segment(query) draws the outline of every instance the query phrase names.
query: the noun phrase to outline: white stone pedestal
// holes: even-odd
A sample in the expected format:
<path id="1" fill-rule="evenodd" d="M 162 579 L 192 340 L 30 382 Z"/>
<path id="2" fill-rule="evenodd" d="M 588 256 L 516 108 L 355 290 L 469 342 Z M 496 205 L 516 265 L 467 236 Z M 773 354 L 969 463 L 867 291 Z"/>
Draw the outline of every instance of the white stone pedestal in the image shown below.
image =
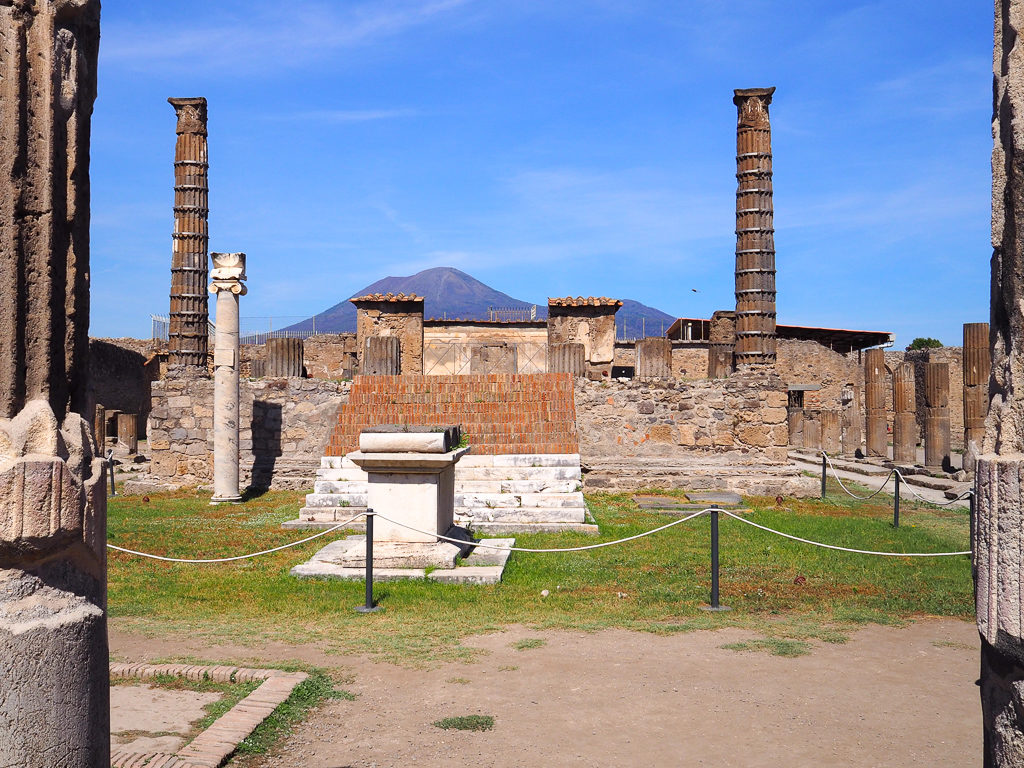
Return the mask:
<path id="1" fill-rule="evenodd" d="M 348 454 L 348 458 L 368 474 L 367 507 L 379 515 L 375 520 L 374 542 L 437 543 L 437 535 L 445 535 L 454 524 L 454 482 L 455 464 L 471 450 L 463 448 L 443 453 L 369 453 L 358 451 Z M 392 520 L 420 530 L 415 531 L 392 522 Z"/>

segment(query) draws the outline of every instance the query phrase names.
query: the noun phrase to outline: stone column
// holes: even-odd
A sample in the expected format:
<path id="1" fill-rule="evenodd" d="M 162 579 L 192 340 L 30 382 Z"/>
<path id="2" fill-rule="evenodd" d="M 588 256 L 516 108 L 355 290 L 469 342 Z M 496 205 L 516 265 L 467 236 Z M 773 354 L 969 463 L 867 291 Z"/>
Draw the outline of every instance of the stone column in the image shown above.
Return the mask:
<path id="1" fill-rule="evenodd" d="M 734 356 L 736 341 L 736 316 L 734 311 L 715 311 L 709 323 L 709 347 L 708 378 L 726 378 L 734 371 Z"/>
<path id="2" fill-rule="evenodd" d="M 886 372 L 883 349 L 867 349 L 864 356 L 865 372 L 866 447 L 868 456 L 888 458 L 887 441 L 887 419 L 885 378 Z"/>
<path id="3" fill-rule="evenodd" d="M 910 362 L 902 362 L 893 369 L 893 399 L 894 415 L 893 438 L 893 461 L 903 464 L 917 464 L 917 444 L 918 434 L 916 418 L 916 394 L 914 365 Z"/>
<path id="4" fill-rule="evenodd" d="M 547 341 L 549 346 L 568 342 L 583 344 L 587 377 L 596 380 L 609 379 L 613 368 L 616 332 L 615 315 L 623 303 L 619 300 L 606 297 L 580 297 L 548 298 Z"/>
<path id="5" fill-rule="evenodd" d="M 831 455 L 836 455 L 840 452 L 842 447 L 841 438 L 841 425 L 840 412 L 836 410 L 821 410 L 820 415 L 821 449 Z"/>
<path id="6" fill-rule="evenodd" d="M 175 161 L 174 214 L 175 219 L 172 256 L 172 278 L 169 321 L 169 366 L 184 366 L 194 375 L 207 376 L 208 332 L 207 256 L 208 242 L 208 178 L 207 103 L 205 98 L 169 98 L 169 102 L 174 108 L 177 116 Z"/>
<path id="7" fill-rule="evenodd" d="M 104 406 L 97 404 L 94 411 L 93 426 L 93 431 L 94 441 L 96 445 L 96 454 L 99 456 L 105 456 L 106 448 L 106 411 Z"/>
<path id="8" fill-rule="evenodd" d="M 802 448 L 813 450 L 821 450 L 822 446 L 821 437 L 822 437 L 821 426 L 821 412 L 817 410 L 804 409 L 802 422 L 803 428 L 803 433 Z"/>
<path id="9" fill-rule="evenodd" d="M 106 502 L 103 461 L 95 456 L 88 407 L 89 230 L 89 156 L 91 115 L 95 98 L 100 11 L 98 0 L 19 0 L 0 4 L 0 180 L 0 500 L 0 765 L 22 768 L 92 768 L 109 765 L 109 687 L 106 612 Z"/>
<path id="10" fill-rule="evenodd" d="M 209 289 L 216 297 L 216 327 L 214 357 L 214 495 L 210 503 L 236 502 L 241 500 L 239 481 L 239 298 L 247 292 L 242 281 L 246 279 L 244 253 L 212 253 L 213 262 L 212 279 Z"/>
<path id="11" fill-rule="evenodd" d="M 735 89 L 734 102 L 738 108 L 737 149 L 736 259 L 735 278 L 736 312 L 736 333 L 735 362 L 737 366 L 745 364 L 774 364 L 776 359 L 776 309 L 775 254 L 773 219 L 772 160 L 769 108 L 775 88 Z"/>
<path id="12" fill-rule="evenodd" d="M 302 339 L 296 338 L 276 338 L 266 341 L 266 364 L 265 375 L 272 378 L 303 378 L 304 348 Z"/>
<path id="13" fill-rule="evenodd" d="M 573 342 L 566 342 L 562 343 L 548 343 L 546 355 L 547 363 L 547 373 L 569 373 L 576 377 L 586 377 L 586 357 L 584 344 Z"/>
<path id="14" fill-rule="evenodd" d="M 843 454 L 850 456 L 855 455 L 862 445 L 861 415 L 860 404 L 860 390 L 856 384 L 849 384 L 841 391 L 841 401 L 843 406 L 842 449 Z"/>
<path id="15" fill-rule="evenodd" d="M 949 468 L 950 463 L 950 436 L 949 393 L 949 363 L 929 362 L 924 365 L 925 414 L 924 429 L 925 466 Z"/>
<path id="16" fill-rule="evenodd" d="M 122 448 L 127 450 L 128 454 L 136 454 L 138 451 L 138 432 L 137 428 L 138 416 L 135 414 L 119 413 L 117 419 L 118 441 Z"/>
<path id="17" fill-rule="evenodd" d="M 989 323 L 969 323 L 963 325 L 963 385 L 964 442 L 963 469 L 970 471 L 974 471 L 976 459 L 983 441 L 985 430 L 985 419 L 988 407 L 991 360 L 989 346 Z"/>
<path id="18" fill-rule="evenodd" d="M 639 339 L 635 345 L 636 362 L 635 373 L 635 378 L 672 378 L 672 373 L 671 359 L 672 355 L 672 345 L 670 339 L 659 337 Z"/>
<path id="19" fill-rule="evenodd" d="M 360 367 L 360 375 L 397 375 L 402 373 L 401 363 L 402 356 L 400 339 L 396 336 L 369 336 L 364 339 L 365 348 Z"/>

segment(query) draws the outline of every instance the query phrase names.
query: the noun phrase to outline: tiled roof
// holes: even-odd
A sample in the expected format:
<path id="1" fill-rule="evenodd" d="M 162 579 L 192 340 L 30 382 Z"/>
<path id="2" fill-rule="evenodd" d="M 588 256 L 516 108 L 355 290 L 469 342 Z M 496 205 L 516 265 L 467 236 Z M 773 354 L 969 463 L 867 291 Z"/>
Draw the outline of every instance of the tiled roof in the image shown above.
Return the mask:
<path id="1" fill-rule="evenodd" d="M 402 293 L 396 294 L 391 293 L 383 294 L 378 293 L 376 294 L 370 294 L 363 296 L 350 299 L 351 302 L 422 302 L 426 298 L 413 294 L 406 294 Z"/>
<path id="2" fill-rule="evenodd" d="M 623 302 L 621 300 L 605 297 L 585 297 L 579 296 L 574 298 L 570 296 L 562 298 L 548 298 L 549 306 L 562 306 L 567 307 L 590 306 L 622 306 Z"/>

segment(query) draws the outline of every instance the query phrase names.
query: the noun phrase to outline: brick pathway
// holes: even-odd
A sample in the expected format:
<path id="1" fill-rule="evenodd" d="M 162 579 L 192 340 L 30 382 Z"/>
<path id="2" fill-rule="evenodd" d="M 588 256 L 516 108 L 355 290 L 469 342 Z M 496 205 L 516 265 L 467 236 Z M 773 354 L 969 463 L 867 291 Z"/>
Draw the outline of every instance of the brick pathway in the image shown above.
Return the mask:
<path id="1" fill-rule="evenodd" d="M 304 672 L 289 673 L 270 669 L 259 669 L 229 666 L 200 666 L 184 664 L 151 665 L 114 663 L 110 665 L 110 677 L 146 679 L 164 675 L 184 678 L 196 681 L 207 679 L 217 682 L 233 682 L 238 683 L 263 681 L 261 685 L 201 733 L 190 743 L 174 754 L 129 752 L 116 749 L 111 756 L 111 768 L 216 768 L 232 755 L 239 744 L 282 703 L 289 697 L 294 689 L 308 677 Z"/>

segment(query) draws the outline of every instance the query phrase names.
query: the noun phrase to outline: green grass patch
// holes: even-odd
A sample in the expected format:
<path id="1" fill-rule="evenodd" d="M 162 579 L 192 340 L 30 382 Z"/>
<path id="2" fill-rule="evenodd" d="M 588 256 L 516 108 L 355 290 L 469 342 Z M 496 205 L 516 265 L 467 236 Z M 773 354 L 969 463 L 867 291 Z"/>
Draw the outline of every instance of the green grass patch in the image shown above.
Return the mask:
<path id="1" fill-rule="evenodd" d="M 469 715 L 444 718 L 433 723 L 435 727 L 447 730 L 476 731 L 487 731 L 493 729 L 495 721 L 494 716 L 482 715 Z"/>
<path id="2" fill-rule="evenodd" d="M 811 652 L 811 644 L 800 640 L 773 638 L 763 638 L 754 640 L 725 644 L 719 647 L 739 652 L 766 652 L 774 656 L 787 657 L 795 657 L 807 655 Z"/>
<path id="3" fill-rule="evenodd" d="M 290 732 L 309 710 L 330 699 L 354 700 L 354 696 L 348 692 L 335 690 L 333 683 L 329 677 L 321 671 L 311 672 L 309 677 L 294 689 L 290 697 L 276 708 L 258 727 L 237 746 L 236 753 L 242 755 L 265 754 L 275 743 Z"/>
<path id="4" fill-rule="evenodd" d="M 543 647 L 547 641 L 541 638 L 525 638 L 509 644 L 511 645 L 509 646 L 518 651 L 522 651 L 532 649 Z"/>
<path id="5" fill-rule="evenodd" d="M 519 624 L 533 630 L 593 631 L 618 628 L 666 634 L 732 626 L 783 639 L 829 642 L 865 622 L 899 624 L 922 615 L 972 619 L 973 601 L 969 558 L 882 558 L 826 550 L 787 540 L 727 518 L 721 521 L 721 601 L 734 609 L 727 614 L 705 614 L 698 607 L 709 599 L 709 519 L 700 518 L 620 546 L 566 554 L 512 554 L 501 584 L 481 586 L 439 584 L 423 580 L 377 583 L 376 598 L 388 610 L 366 616 L 350 610 L 363 602 L 363 583 L 301 580 L 289 576 L 289 568 L 307 559 L 335 535 L 252 560 L 212 565 L 172 564 L 111 553 L 109 560 L 109 609 L 117 629 L 156 636 L 178 636 L 257 647 L 264 642 L 312 643 L 331 654 L 365 653 L 401 664 L 428 665 L 444 661 L 471 661 L 485 652 L 462 643 L 463 638 Z M 309 536 L 308 532 L 281 529 L 303 504 L 303 492 L 269 492 L 236 505 L 208 506 L 208 493 L 151 494 L 149 504 L 129 495 L 109 499 L 109 541 L 133 549 L 178 557 L 222 557 L 267 549 Z M 900 529 L 891 526 L 891 496 L 858 501 L 831 492 L 826 501 L 747 497 L 748 519 L 796 536 L 859 549 L 916 552 L 968 550 L 968 510 L 902 501 Z M 565 547 L 629 537 L 666 523 L 667 517 L 637 507 L 630 494 L 587 494 L 588 505 L 602 532 L 596 536 L 573 532 L 516 534 L 517 546 Z"/>

